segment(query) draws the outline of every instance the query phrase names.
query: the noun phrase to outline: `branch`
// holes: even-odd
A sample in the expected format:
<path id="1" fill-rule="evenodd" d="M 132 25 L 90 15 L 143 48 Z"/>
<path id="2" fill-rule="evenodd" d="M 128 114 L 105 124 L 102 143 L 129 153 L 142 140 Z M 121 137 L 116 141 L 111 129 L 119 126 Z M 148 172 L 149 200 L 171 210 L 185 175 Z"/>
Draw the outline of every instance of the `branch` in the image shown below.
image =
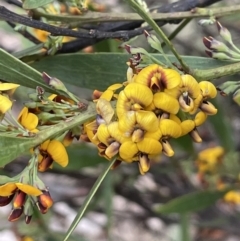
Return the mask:
<path id="1" fill-rule="evenodd" d="M 58 21 L 65 23 L 70 23 L 74 24 L 74 27 L 81 25 L 85 23 L 113 22 L 122 21 L 142 21 L 142 18 L 138 14 L 134 13 L 109 13 L 93 12 L 89 12 L 83 15 L 74 16 L 72 15 L 56 15 L 38 11 L 34 11 L 34 16 L 39 17 L 43 17 L 49 20 Z M 148 15 L 154 20 L 164 20 L 168 21 L 173 20 L 189 19 L 203 17 L 208 17 L 212 16 L 217 17 L 229 15 L 240 11 L 240 5 L 236 5 L 227 7 L 210 8 L 212 9 L 196 8 L 192 9 L 189 11 L 171 13 L 152 13 Z"/>

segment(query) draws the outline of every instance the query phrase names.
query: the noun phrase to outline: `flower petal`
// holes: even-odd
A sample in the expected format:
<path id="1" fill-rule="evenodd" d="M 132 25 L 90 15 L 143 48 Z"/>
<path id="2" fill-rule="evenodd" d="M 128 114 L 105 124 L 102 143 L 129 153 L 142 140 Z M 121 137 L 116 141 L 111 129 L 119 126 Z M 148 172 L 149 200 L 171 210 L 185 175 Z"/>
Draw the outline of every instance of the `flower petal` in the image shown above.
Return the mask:
<path id="1" fill-rule="evenodd" d="M 16 185 L 18 188 L 20 190 L 25 193 L 29 195 L 36 196 L 38 196 L 42 194 L 42 191 L 37 188 L 34 187 L 30 185 L 21 183 L 16 183 Z"/>
<path id="2" fill-rule="evenodd" d="M 140 151 L 145 154 L 154 155 L 160 154 L 162 151 L 162 146 L 160 142 L 154 139 L 148 138 L 144 138 L 142 141 L 137 143 L 137 146 L 139 150 Z"/>
<path id="3" fill-rule="evenodd" d="M 0 112 L 4 114 L 5 113 L 12 107 L 12 103 L 6 96 L 0 95 Z"/>
<path id="4" fill-rule="evenodd" d="M 15 89 L 20 86 L 20 85 L 12 83 L 0 83 L 0 91 L 4 91 L 8 90 Z"/>
<path id="5" fill-rule="evenodd" d="M 147 111 L 143 111 L 141 110 L 136 112 L 136 118 L 137 122 L 140 126 L 142 130 L 148 131 L 152 132 L 157 131 L 157 130 L 159 126 L 159 121 L 155 114 L 153 112 Z"/>
<path id="6" fill-rule="evenodd" d="M 199 81 L 199 86 L 202 92 L 203 97 L 206 98 L 215 98 L 217 94 L 217 90 L 216 88 L 211 82 L 207 81 L 201 81 L 200 83 Z"/>
<path id="7" fill-rule="evenodd" d="M 121 158 L 125 161 L 130 162 L 132 162 L 132 159 L 139 151 L 136 144 L 131 141 L 126 141 L 128 142 L 124 142 L 120 147 L 119 150 L 119 154 Z"/>
<path id="8" fill-rule="evenodd" d="M 169 119 L 162 119 L 164 120 L 160 120 L 160 124 L 159 126 L 163 136 L 171 137 L 176 138 L 180 137 L 182 133 L 182 130 L 180 125 L 174 121 Z"/>
<path id="9" fill-rule="evenodd" d="M 159 109 L 160 109 L 168 113 L 175 114 L 177 114 L 179 110 L 179 103 L 177 99 L 176 99 L 172 96 L 164 92 L 159 92 L 155 94 L 154 93 L 153 101 L 154 105 Z"/>
<path id="10" fill-rule="evenodd" d="M 15 183 L 10 182 L 5 184 L 1 186 L 0 187 L 0 196 L 5 196 L 3 197 L 8 196 L 12 195 L 15 191 L 16 191 L 17 187 Z"/>
<path id="11" fill-rule="evenodd" d="M 68 155 L 64 146 L 60 141 L 56 140 L 51 140 L 47 148 L 47 151 L 50 156 L 51 154 L 52 159 L 56 162 L 63 167 L 67 166 L 68 162 Z"/>

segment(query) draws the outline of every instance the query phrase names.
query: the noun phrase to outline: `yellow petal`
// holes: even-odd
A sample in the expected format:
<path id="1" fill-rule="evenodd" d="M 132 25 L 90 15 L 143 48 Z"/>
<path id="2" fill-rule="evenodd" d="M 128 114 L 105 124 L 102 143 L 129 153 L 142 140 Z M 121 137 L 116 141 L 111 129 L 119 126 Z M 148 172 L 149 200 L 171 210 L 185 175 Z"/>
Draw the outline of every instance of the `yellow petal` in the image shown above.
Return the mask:
<path id="1" fill-rule="evenodd" d="M 182 133 L 182 131 L 181 126 L 174 121 L 169 119 L 163 119 L 165 120 L 160 120 L 160 124 L 159 126 L 163 136 L 171 137 L 176 138 L 180 137 Z"/>
<path id="2" fill-rule="evenodd" d="M 101 124 L 98 128 L 97 133 L 97 137 L 99 141 L 103 143 L 107 146 L 109 145 L 110 134 L 108 130 L 108 128 L 106 124 Z"/>
<path id="3" fill-rule="evenodd" d="M 44 151 L 46 151 L 50 142 L 50 140 L 46 140 L 45 142 L 41 144 L 40 149 Z"/>
<path id="4" fill-rule="evenodd" d="M 180 74 L 176 71 L 172 69 L 164 69 L 163 71 L 162 78 L 161 80 L 163 84 L 166 89 L 172 89 L 178 86 L 181 82 L 181 78 Z"/>
<path id="5" fill-rule="evenodd" d="M 207 118 L 207 114 L 202 111 L 201 111 L 197 113 L 194 120 L 195 124 L 195 126 L 199 126 L 203 124 L 206 120 Z"/>
<path id="6" fill-rule="evenodd" d="M 134 127 L 136 123 L 136 118 L 135 111 L 129 111 L 124 115 L 119 118 L 119 130 L 124 133 L 124 134 L 126 137 L 130 137 L 134 129 Z"/>
<path id="7" fill-rule="evenodd" d="M 51 140 L 47 148 L 48 155 L 49 154 L 52 158 L 53 160 L 63 167 L 67 166 L 68 162 L 68 155 L 65 148 L 63 144 L 57 140 Z"/>
<path id="8" fill-rule="evenodd" d="M 97 113 L 101 115 L 101 116 L 108 125 L 111 121 L 113 117 L 115 112 L 114 111 L 114 110 L 111 105 L 111 104 L 108 100 L 104 99 L 99 99 L 96 105 Z"/>
<path id="9" fill-rule="evenodd" d="M 17 120 L 18 118 L 18 120 L 21 124 L 21 120 L 22 118 L 25 119 L 28 113 L 28 108 L 27 107 L 23 107 L 23 108 L 19 114 Z"/>
<path id="10" fill-rule="evenodd" d="M 139 169 L 141 174 L 145 174 L 150 168 L 150 161 L 147 155 L 145 153 L 144 155 L 140 155 L 139 160 Z"/>
<path id="11" fill-rule="evenodd" d="M 10 99 L 2 95 L 0 95 L 0 112 L 4 114 L 5 113 L 12 107 L 12 102 L 9 100 Z"/>
<path id="12" fill-rule="evenodd" d="M 116 90 L 121 88 L 123 85 L 119 83 L 115 84 L 114 84 L 108 87 L 109 90 L 116 91 Z"/>
<path id="13" fill-rule="evenodd" d="M 150 105 L 153 99 L 153 95 L 151 90 L 148 87 L 141 84 L 135 83 L 131 83 L 127 85 L 123 91 L 127 98 L 135 103 L 137 103 L 141 105 L 143 107 Z"/>
<path id="14" fill-rule="evenodd" d="M 22 126 L 31 131 L 32 130 L 36 129 L 36 128 L 38 124 L 38 118 L 35 114 L 31 113 L 28 113 L 26 117 L 27 118 L 23 118 L 22 116 L 20 124 L 21 122 Z"/>
<path id="15" fill-rule="evenodd" d="M 120 147 L 119 150 L 119 154 L 120 156 L 124 161 L 131 162 L 132 159 L 139 151 L 136 144 L 131 141 L 126 141 L 128 142 L 124 142 Z"/>
<path id="16" fill-rule="evenodd" d="M 147 86 L 150 87 L 152 86 L 152 81 L 154 81 L 156 85 L 156 88 L 157 86 L 160 90 L 160 86 L 159 83 L 156 84 L 156 78 L 160 83 L 161 76 L 161 72 L 163 69 L 162 67 L 156 64 L 152 64 L 142 69 L 138 75 L 136 76 L 135 81 L 137 83 L 139 83 Z"/>
<path id="17" fill-rule="evenodd" d="M 108 129 L 110 136 L 114 138 L 117 142 L 122 143 L 130 140 L 130 136 L 129 138 L 125 136 L 125 134 L 119 130 L 119 124 L 116 120 L 115 122 L 113 122 L 108 125 Z"/>
<path id="18" fill-rule="evenodd" d="M 4 196 L 4 197 L 12 195 L 15 191 L 16 191 L 17 187 L 15 183 L 9 182 L 11 183 L 7 183 L 1 186 L 0 187 L 0 196 Z"/>
<path id="19" fill-rule="evenodd" d="M 172 96 L 164 92 L 160 92 L 155 94 L 154 93 L 153 101 L 154 105 L 159 109 L 163 110 L 163 111 L 168 113 L 177 114 L 179 110 L 179 103 L 177 99 L 176 99 Z"/>
<path id="20" fill-rule="evenodd" d="M 110 101 L 112 99 L 114 92 L 111 90 L 108 89 L 102 93 L 100 97 L 100 99 L 104 99 L 108 101 Z"/>
<path id="21" fill-rule="evenodd" d="M 199 86 L 202 92 L 203 97 L 206 98 L 215 98 L 217 94 L 217 90 L 216 88 L 211 82 L 207 81 L 201 81 L 199 84 Z"/>
<path id="22" fill-rule="evenodd" d="M 144 138 L 149 138 L 157 140 L 161 140 L 160 139 L 162 136 L 162 132 L 161 132 L 159 127 L 156 131 L 152 132 L 147 132 L 144 134 Z"/>
<path id="23" fill-rule="evenodd" d="M 36 196 L 38 196 L 42 194 L 42 191 L 37 188 L 34 187 L 30 185 L 21 183 L 16 183 L 16 185 L 18 188 L 20 190 L 25 193 L 29 195 Z"/>
<path id="24" fill-rule="evenodd" d="M 141 111 L 141 110 L 136 112 L 136 118 L 137 122 L 140 126 L 142 130 L 148 131 L 152 132 L 157 131 L 157 130 L 159 126 L 159 121 L 155 114 L 153 112 L 147 111 Z"/>
<path id="25" fill-rule="evenodd" d="M 192 120 L 186 120 L 182 122 L 181 123 L 180 125 L 182 129 L 182 136 L 183 136 L 187 134 L 192 131 L 195 127 L 195 122 Z"/>
<path id="26" fill-rule="evenodd" d="M 20 86 L 20 85 L 12 83 L 0 83 L 0 91 L 4 91 L 8 90 L 15 89 Z"/>
<path id="27" fill-rule="evenodd" d="M 126 96 L 124 92 L 125 91 L 121 91 L 119 94 L 116 106 L 116 111 L 118 118 L 120 118 L 126 114 L 126 112 L 131 110 L 131 104 L 127 97 Z"/>
<path id="28" fill-rule="evenodd" d="M 142 141 L 137 143 L 137 148 L 138 146 L 139 151 L 145 154 L 152 155 L 156 155 L 161 153 L 162 151 L 162 146 L 160 142 L 154 139 L 148 138 L 144 138 Z"/>
<path id="29" fill-rule="evenodd" d="M 190 75 L 186 74 L 181 76 L 182 80 L 182 84 L 181 88 L 183 92 L 187 91 L 188 92 L 190 97 L 193 99 L 197 98 L 200 94 L 201 96 L 201 91 L 198 83 L 195 78 Z"/>
<path id="30" fill-rule="evenodd" d="M 170 144 L 167 140 L 162 140 L 163 154 L 164 154 L 169 157 L 172 157 L 174 154 L 174 152 Z"/>
<path id="31" fill-rule="evenodd" d="M 174 121 L 180 125 L 181 124 L 181 120 L 175 115 L 174 114 L 170 114 L 169 120 L 170 119 Z"/>

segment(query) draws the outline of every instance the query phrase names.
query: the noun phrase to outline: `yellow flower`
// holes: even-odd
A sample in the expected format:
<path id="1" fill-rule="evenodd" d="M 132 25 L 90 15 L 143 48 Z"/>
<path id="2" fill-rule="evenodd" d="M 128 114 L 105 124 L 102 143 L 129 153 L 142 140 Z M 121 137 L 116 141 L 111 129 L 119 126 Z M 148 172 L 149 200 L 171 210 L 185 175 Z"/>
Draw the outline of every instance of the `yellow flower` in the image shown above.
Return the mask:
<path id="1" fill-rule="evenodd" d="M 10 196 L 17 192 L 19 190 L 25 193 L 26 194 L 34 196 L 38 196 L 42 194 L 42 191 L 32 186 L 27 184 L 10 182 L 5 184 L 1 186 L 0 187 L 0 196 L 1 196 L 5 197 Z"/>
<path id="2" fill-rule="evenodd" d="M 38 130 L 36 129 L 38 125 L 38 117 L 34 114 L 29 112 L 28 108 L 26 107 L 24 107 L 21 112 L 20 112 L 18 117 L 18 121 L 23 127 L 32 132 L 38 132 Z"/>
<path id="3" fill-rule="evenodd" d="M 199 86 L 201 90 L 202 95 L 204 99 L 213 98 L 215 98 L 217 94 L 217 90 L 216 88 L 211 82 L 207 81 L 201 81 L 200 83 L 199 81 Z"/>
<path id="4" fill-rule="evenodd" d="M 116 110 L 118 118 L 120 118 L 125 115 L 127 111 L 132 111 L 143 110 L 146 106 L 150 105 L 153 99 L 153 95 L 151 90 L 148 87 L 141 84 L 135 83 L 129 83 L 119 94 L 118 99 L 116 107 Z"/>
<path id="5" fill-rule="evenodd" d="M 100 95 L 100 99 L 104 99 L 110 101 L 113 97 L 117 97 L 117 95 L 114 95 L 115 91 L 119 89 L 124 85 L 121 84 L 114 84 L 110 86 L 109 86 L 106 91 L 105 91 Z"/>
<path id="6" fill-rule="evenodd" d="M 0 94 L 0 113 L 5 114 L 12 106 L 12 102 L 7 97 Z"/>
<path id="7" fill-rule="evenodd" d="M 153 64 L 148 66 L 141 70 L 139 74 L 136 77 L 134 82 L 139 83 L 147 86 L 155 92 L 159 91 L 163 91 L 165 89 L 171 89 L 176 87 L 180 84 L 181 80 L 180 74 L 176 71 L 172 69 L 165 69 L 160 66 L 156 64 Z"/>
<path id="8" fill-rule="evenodd" d="M 224 154 L 224 150 L 222 147 L 218 146 L 213 148 L 208 148 L 200 152 L 199 152 L 197 160 L 198 169 L 200 173 L 213 172 L 215 171 L 218 165 L 219 165 Z"/>
<path id="9" fill-rule="evenodd" d="M 121 145 L 119 150 L 119 154 L 122 159 L 127 162 L 132 162 L 135 160 L 135 156 L 136 157 L 142 153 L 148 155 L 156 155 L 160 154 L 162 150 L 162 146 L 160 142 L 154 139 L 150 138 L 144 138 L 142 141 L 135 143 L 130 140 L 125 142 Z"/>
<path id="10" fill-rule="evenodd" d="M 233 204 L 238 205 L 240 204 L 240 192 L 236 191 L 231 191 L 227 192 L 224 196 L 223 199 L 225 202 Z"/>
<path id="11" fill-rule="evenodd" d="M 68 155 L 64 146 L 60 141 L 56 140 L 48 140 L 43 143 L 40 146 L 39 164 L 38 167 L 39 171 L 44 171 L 46 170 L 52 165 L 53 161 L 54 161 L 63 167 L 66 167 L 68 164 Z"/>

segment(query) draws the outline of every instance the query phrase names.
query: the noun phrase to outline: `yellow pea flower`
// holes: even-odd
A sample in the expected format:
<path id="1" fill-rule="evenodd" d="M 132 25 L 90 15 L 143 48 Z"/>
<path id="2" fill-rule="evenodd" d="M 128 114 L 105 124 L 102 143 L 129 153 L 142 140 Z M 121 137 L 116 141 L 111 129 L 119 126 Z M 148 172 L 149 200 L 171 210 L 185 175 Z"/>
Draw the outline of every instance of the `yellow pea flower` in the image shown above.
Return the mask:
<path id="1" fill-rule="evenodd" d="M 165 89 L 170 89 L 174 88 L 180 84 L 181 80 L 180 74 L 176 71 L 171 69 L 165 69 L 157 64 L 153 64 L 148 66 L 141 70 L 139 74 L 136 77 L 134 81 L 137 83 L 139 83 L 147 86 L 154 91 L 162 91 Z"/>
<path id="2" fill-rule="evenodd" d="M 234 204 L 235 205 L 239 205 L 240 203 L 240 192 L 238 191 L 230 191 L 228 192 L 224 195 L 223 200 L 228 203 Z"/>
<path id="3" fill-rule="evenodd" d="M 66 167 L 68 164 L 68 155 L 64 146 L 60 141 L 56 140 L 48 140 L 46 141 L 40 145 L 40 154 L 42 155 L 39 155 L 39 163 L 38 167 L 39 171 L 44 171 L 46 170 L 52 165 L 53 161 L 54 161 L 63 167 Z"/>
<path id="4" fill-rule="evenodd" d="M 38 132 L 38 130 L 36 129 L 38 125 L 38 117 L 34 114 L 29 112 L 29 111 L 27 107 L 24 107 L 19 114 L 18 119 L 18 121 L 23 127 L 32 132 Z"/>
<path id="5" fill-rule="evenodd" d="M 116 107 L 116 110 L 118 118 L 120 118 L 125 115 L 127 111 L 133 111 L 142 110 L 149 105 L 150 105 L 153 99 L 153 95 L 151 90 L 148 87 L 141 84 L 135 83 L 129 83 L 119 94 L 118 99 Z"/>
<path id="6" fill-rule="evenodd" d="M 217 95 L 217 90 L 216 88 L 211 82 L 207 81 L 201 81 L 200 83 L 199 81 L 199 86 L 201 90 L 202 95 L 204 99 L 211 98 L 215 98 Z"/>
<path id="7" fill-rule="evenodd" d="M 208 148 L 198 153 L 197 162 L 198 169 L 200 173 L 213 172 L 215 171 L 218 165 L 219 165 L 224 154 L 224 150 L 222 147 L 218 146 L 213 148 Z"/>

